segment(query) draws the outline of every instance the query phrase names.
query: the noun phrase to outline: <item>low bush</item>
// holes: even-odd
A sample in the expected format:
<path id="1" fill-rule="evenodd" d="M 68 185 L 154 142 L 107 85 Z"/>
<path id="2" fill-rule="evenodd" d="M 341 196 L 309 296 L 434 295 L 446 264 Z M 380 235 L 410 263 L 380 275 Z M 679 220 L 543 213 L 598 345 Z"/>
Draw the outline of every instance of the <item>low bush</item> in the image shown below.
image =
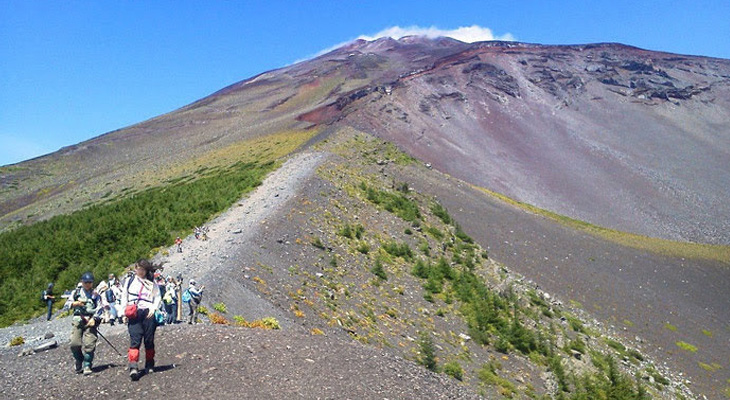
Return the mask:
<path id="1" fill-rule="evenodd" d="M 11 339 L 11 341 L 9 343 L 10 346 L 18 346 L 24 344 L 25 342 L 24 338 L 22 336 L 18 336 Z"/>
<path id="2" fill-rule="evenodd" d="M 446 374 L 456 379 L 461 381 L 463 378 L 463 369 L 460 364 L 456 361 L 450 361 L 445 363 L 443 369 Z"/>
<path id="3" fill-rule="evenodd" d="M 222 302 L 218 302 L 220 303 L 215 303 L 212 308 L 221 313 L 225 313 L 227 312 L 227 308 L 225 304 Z"/>
<path id="4" fill-rule="evenodd" d="M 230 323 L 224 316 L 218 313 L 213 313 L 209 315 L 209 319 L 212 324 L 218 324 L 229 325 Z"/>
<path id="5" fill-rule="evenodd" d="M 365 182 L 361 182 L 360 188 L 364 193 L 368 201 L 381 206 L 386 210 L 398 216 L 406 221 L 414 221 L 421 218 L 421 214 L 417 204 L 412 200 L 408 199 L 403 193 L 394 193 L 383 191 L 370 187 Z"/>
<path id="6" fill-rule="evenodd" d="M 400 243 L 400 244 L 394 241 L 389 242 L 381 244 L 383 249 L 389 254 L 395 257 L 401 257 L 406 260 L 413 260 L 413 253 L 409 245 L 404 242 Z"/>

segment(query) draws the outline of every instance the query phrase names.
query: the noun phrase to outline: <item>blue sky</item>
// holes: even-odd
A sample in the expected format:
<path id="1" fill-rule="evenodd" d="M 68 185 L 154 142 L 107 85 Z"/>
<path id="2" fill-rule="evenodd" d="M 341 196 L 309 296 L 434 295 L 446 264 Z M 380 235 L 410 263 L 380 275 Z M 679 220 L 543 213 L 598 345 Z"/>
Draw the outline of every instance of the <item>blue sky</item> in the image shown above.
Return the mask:
<path id="1" fill-rule="evenodd" d="M 361 37 L 376 37 L 381 32 L 407 33 L 425 29 L 448 31 L 468 27 L 481 38 L 497 38 L 547 44 L 578 44 L 600 42 L 619 42 L 648 49 L 730 59 L 730 1 L 634 1 L 431 1 L 273 1 L 60 1 L 0 0 L 0 166 L 35 157 L 182 107 L 228 85 L 260 73 L 305 59 L 333 46 Z"/>

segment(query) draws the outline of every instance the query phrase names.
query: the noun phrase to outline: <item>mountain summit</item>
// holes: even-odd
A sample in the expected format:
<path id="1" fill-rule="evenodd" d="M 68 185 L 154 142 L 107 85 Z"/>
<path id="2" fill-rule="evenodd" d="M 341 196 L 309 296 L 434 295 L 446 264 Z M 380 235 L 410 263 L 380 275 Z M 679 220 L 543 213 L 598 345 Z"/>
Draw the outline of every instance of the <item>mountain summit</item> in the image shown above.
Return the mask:
<path id="1" fill-rule="evenodd" d="M 708 243 L 729 244 L 728 199 L 730 155 L 730 61 L 653 52 L 617 44 L 569 46 L 548 46 L 506 42 L 462 43 L 447 39 L 434 41 L 406 38 L 361 42 L 319 58 L 310 65 L 301 65 L 312 73 L 326 76 L 328 70 L 351 69 L 350 78 L 367 77 L 368 85 L 339 96 L 336 101 L 303 118 L 316 123 L 349 123 L 397 144 L 442 171 L 474 184 L 558 213 L 600 225 L 651 236 Z"/>
<path id="2" fill-rule="evenodd" d="M 355 41 L 325 55 L 240 82 L 177 111 L 13 167 L 2 172 L 0 202 L 3 225 L 27 217 L 20 210 L 51 201 L 82 180 L 119 175 L 119 169 L 134 164 L 159 169 L 181 157 L 188 157 L 281 127 L 352 126 L 388 140 L 437 169 L 471 183 L 554 212 L 602 226 L 656 237 L 713 244 L 730 244 L 728 189 L 730 185 L 730 92 L 730 61 L 655 52 L 618 44 L 551 46 L 509 42 L 481 42 L 469 44 L 446 38 L 405 37 Z M 55 176 L 51 179 L 26 178 L 40 173 Z"/>

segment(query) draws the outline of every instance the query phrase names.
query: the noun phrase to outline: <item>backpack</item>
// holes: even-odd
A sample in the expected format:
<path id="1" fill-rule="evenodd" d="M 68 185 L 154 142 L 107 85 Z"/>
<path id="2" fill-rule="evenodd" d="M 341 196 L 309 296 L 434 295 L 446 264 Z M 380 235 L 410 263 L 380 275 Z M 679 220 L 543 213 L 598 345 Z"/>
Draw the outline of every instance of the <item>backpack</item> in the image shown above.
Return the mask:
<path id="1" fill-rule="evenodd" d="M 106 298 L 107 302 L 111 304 L 115 302 L 116 300 L 116 298 L 112 290 L 110 289 L 109 288 L 106 292 Z"/>
<path id="2" fill-rule="evenodd" d="M 191 300 L 191 294 L 187 288 L 183 293 L 182 296 L 182 301 L 186 303 L 189 303 Z"/>
<path id="3" fill-rule="evenodd" d="M 169 305 L 173 303 L 173 299 L 172 290 L 168 290 L 167 292 L 166 290 L 164 297 L 163 295 L 163 300 L 166 305 Z"/>
<path id="4" fill-rule="evenodd" d="M 43 290 L 40 297 L 41 302 L 46 302 L 47 298 L 46 300 L 46 290 Z"/>

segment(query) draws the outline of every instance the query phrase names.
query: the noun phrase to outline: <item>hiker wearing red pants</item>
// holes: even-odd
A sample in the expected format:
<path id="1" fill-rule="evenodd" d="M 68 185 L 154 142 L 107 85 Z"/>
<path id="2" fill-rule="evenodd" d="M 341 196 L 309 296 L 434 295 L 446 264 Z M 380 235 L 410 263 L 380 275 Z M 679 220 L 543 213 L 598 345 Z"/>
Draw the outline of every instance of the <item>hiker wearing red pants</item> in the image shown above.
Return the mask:
<path id="1" fill-rule="evenodd" d="M 140 376 L 138 365 L 141 344 L 144 343 L 145 351 L 145 367 L 148 373 L 154 372 L 154 362 L 155 353 L 154 338 L 156 327 L 154 312 L 159 308 L 161 300 L 160 291 L 153 277 L 154 270 L 160 267 L 152 264 L 149 260 L 142 259 L 135 263 L 134 274 L 125 282 L 122 300 L 126 315 L 127 306 L 136 305 L 136 311 L 128 316 L 128 331 L 130 335 L 130 347 L 128 351 L 128 361 L 131 381 L 137 381 Z"/>

